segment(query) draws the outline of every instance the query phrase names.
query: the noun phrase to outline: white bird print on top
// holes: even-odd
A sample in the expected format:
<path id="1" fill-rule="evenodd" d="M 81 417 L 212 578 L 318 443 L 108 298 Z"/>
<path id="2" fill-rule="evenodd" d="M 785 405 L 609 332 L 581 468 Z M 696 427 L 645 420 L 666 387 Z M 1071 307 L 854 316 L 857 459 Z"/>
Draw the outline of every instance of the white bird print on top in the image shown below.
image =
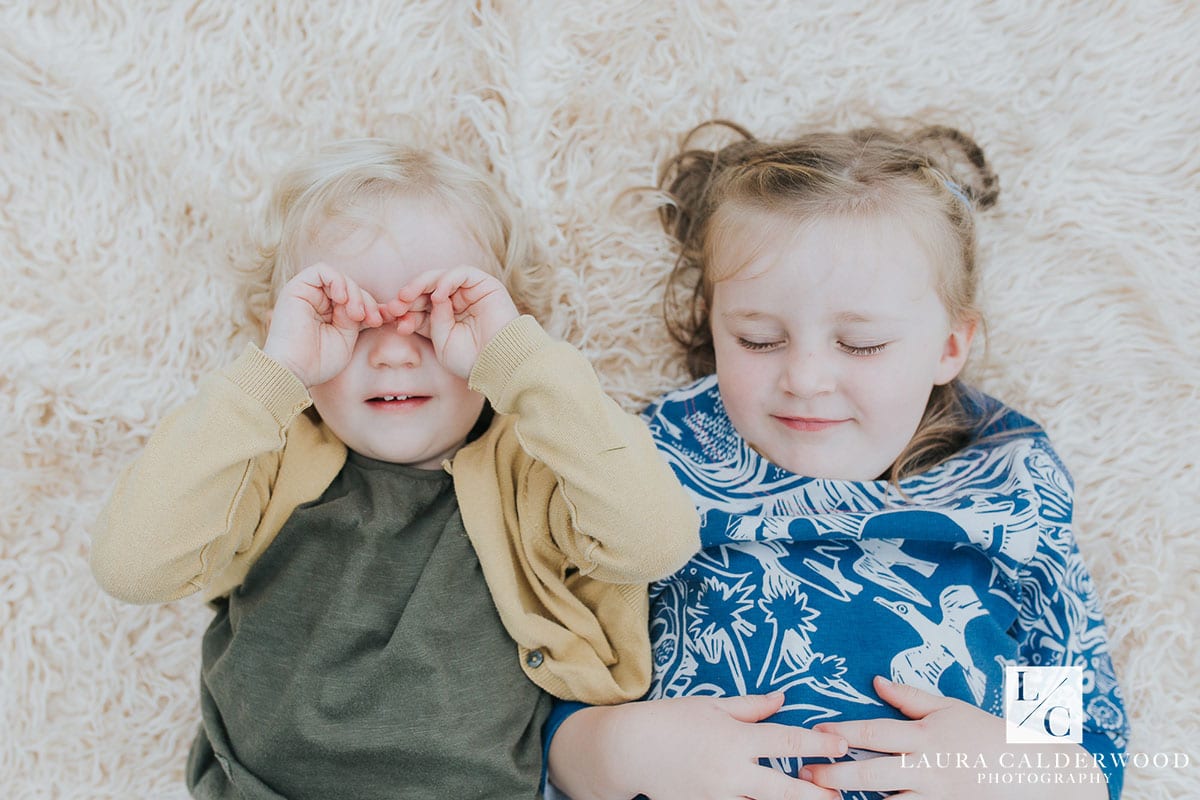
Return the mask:
<path id="1" fill-rule="evenodd" d="M 852 568 L 855 573 L 920 605 L 929 606 L 929 601 L 914 587 L 894 572 L 896 567 L 906 567 L 928 579 L 938 567 L 936 563 L 909 555 L 900 547 L 904 540 L 896 539 L 866 539 L 856 544 L 864 553 L 853 563 Z"/>
<path id="2" fill-rule="evenodd" d="M 987 613 L 975 592 L 967 585 L 952 585 L 943 590 L 939 598 L 942 614 L 940 623 L 933 622 L 911 603 L 876 597 L 875 602 L 887 608 L 910 624 L 923 640 L 922 644 L 899 653 L 891 660 L 891 677 L 894 681 L 924 688 L 936 694 L 941 694 L 939 687 L 940 678 L 947 669 L 956 663 L 962 667 L 969 687 L 977 704 L 982 702 L 986 685 L 986 674 L 976 667 L 966 644 L 964 632 L 969 621 Z"/>

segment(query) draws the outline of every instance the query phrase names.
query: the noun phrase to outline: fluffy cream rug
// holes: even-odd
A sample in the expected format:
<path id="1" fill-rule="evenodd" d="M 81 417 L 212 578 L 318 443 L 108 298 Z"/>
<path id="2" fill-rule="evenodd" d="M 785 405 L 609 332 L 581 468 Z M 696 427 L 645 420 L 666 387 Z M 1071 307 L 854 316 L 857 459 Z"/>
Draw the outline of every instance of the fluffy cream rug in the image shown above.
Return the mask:
<path id="1" fill-rule="evenodd" d="M 241 347 L 228 265 L 251 258 L 249 232 L 271 174 L 298 152 L 332 137 L 376 135 L 414 138 L 492 168 L 525 210 L 551 276 L 532 304 L 549 328 L 585 349 L 614 395 L 632 409 L 683 377 L 656 312 L 671 250 L 644 201 L 621 197 L 622 189 L 647 184 L 682 132 L 711 115 L 735 119 L 766 136 L 804 124 L 852 125 L 878 117 L 912 116 L 960 124 L 978 136 L 1003 181 L 999 209 L 983 218 L 981 232 L 990 341 L 972 368 L 977 382 L 1045 423 L 1078 480 L 1078 536 L 1106 605 L 1115 658 L 1135 727 L 1134 751 L 1188 753 L 1192 766 L 1132 769 L 1127 798 L 1200 798 L 1199 602 L 1200 474 L 1196 467 L 1200 324 L 1200 5 L 1175 0 L 1033 3 L 1009 0 L 951 3 L 795 0 L 247 3 L 113 1 L 102 3 L 6 3 L 0 11 L 0 267 L 3 271 L 0 323 L 0 785 L 6 798 L 180 798 L 184 755 L 196 724 L 197 646 L 209 612 L 195 599 L 153 609 L 122 606 L 99 593 L 86 567 L 91 525 L 119 468 L 132 458 L 158 419 Z"/>

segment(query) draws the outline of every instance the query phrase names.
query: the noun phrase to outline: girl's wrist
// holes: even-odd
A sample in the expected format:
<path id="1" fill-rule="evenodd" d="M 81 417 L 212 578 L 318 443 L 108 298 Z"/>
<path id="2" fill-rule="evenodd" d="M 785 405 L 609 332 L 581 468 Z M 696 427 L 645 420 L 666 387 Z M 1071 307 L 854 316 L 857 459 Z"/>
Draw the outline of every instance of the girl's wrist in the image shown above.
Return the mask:
<path id="1" fill-rule="evenodd" d="M 620 784 L 627 773 L 620 754 L 622 711 L 627 710 L 625 706 L 594 706 L 579 710 L 563 721 L 552 741 L 549 754 L 549 775 L 552 782 L 573 797 L 592 798 L 626 798 L 635 796 L 638 792 Z"/>

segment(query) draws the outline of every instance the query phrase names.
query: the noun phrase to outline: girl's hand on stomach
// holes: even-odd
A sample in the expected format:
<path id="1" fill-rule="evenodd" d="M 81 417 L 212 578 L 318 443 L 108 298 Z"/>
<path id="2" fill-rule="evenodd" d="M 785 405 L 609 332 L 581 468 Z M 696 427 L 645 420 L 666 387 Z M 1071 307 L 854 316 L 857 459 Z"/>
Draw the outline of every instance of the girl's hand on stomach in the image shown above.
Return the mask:
<path id="1" fill-rule="evenodd" d="M 753 798 L 757 800 L 837 800 L 841 795 L 757 763 L 762 757 L 839 756 L 846 753 L 846 742 L 838 735 L 823 734 L 795 726 L 757 722 L 777 712 L 784 700 L 782 694 L 719 698 L 694 696 L 586 708 L 565 719 L 552 740 L 549 757 L 550 779 L 574 800 L 626 800 L 640 793 L 656 800 L 725 800 L 729 798 Z"/>
<path id="2" fill-rule="evenodd" d="M 1104 800 L 1109 795 L 1102 777 L 1083 749 L 1076 745 L 1006 745 L 1006 721 L 960 700 L 944 697 L 878 677 L 873 682 L 879 697 L 908 716 L 909 720 L 880 719 L 820 724 L 813 729 L 843 736 L 850 746 L 887 754 L 878 758 L 805 767 L 800 774 L 829 789 L 901 792 L 891 797 L 903 800 L 956 800 L 969 796 L 972 800 L 1049 799 Z M 1057 752 L 1069 753 L 1068 768 L 1048 770 L 1064 777 L 1063 783 L 1003 782 L 1003 772 L 1030 772 L 1018 766 L 1022 756 L 1037 762 L 1039 752 L 1046 763 L 1054 764 Z M 1001 780 L 987 781 L 986 774 L 996 774 Z M 1076 770 L 1077 763 L 1089 764 Z"/>

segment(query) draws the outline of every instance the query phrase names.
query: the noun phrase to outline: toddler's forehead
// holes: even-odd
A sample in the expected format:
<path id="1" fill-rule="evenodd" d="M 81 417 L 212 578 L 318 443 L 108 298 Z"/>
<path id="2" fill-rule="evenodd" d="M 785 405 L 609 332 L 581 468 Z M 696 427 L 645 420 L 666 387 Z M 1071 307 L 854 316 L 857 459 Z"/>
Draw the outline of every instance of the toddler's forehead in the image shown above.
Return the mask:
<path id="1" fill-rule="evenodd" d="M 369 273 L 377 279 L 389 282 L 396 277 L 413 277 L 425 271 L 451 269 L 462 266 L 476 267 L 492 274 L 500 272 L 496 257 L 479 232 L 475 220 L 443 204 L 419 198 L 401 196 L 382 202 L 344 209 L 315 218 L 300 248 L 300 268 L 316 261 L 323 261 L 343 270 Z"/>

